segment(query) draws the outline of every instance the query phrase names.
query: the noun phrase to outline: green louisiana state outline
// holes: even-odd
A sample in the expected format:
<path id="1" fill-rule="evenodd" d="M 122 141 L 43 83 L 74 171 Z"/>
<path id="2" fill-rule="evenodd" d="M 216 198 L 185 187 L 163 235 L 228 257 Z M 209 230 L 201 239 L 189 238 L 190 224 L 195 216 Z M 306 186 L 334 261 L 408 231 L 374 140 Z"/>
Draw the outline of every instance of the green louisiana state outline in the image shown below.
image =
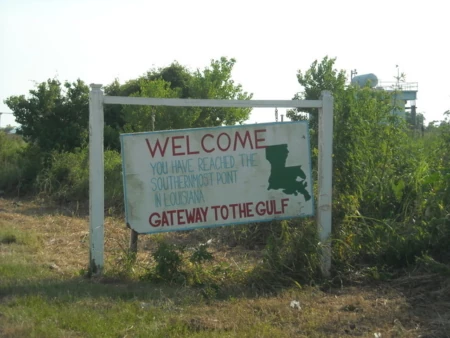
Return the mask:
<path id="1" fill-rule="evenodd" d="M 286 162 L 289 152 L 287 144 L 280 144 L 278 145 L 267 146 L 265 149 L 266 158 L 271 165 L 270 175 L 268 181 L 269 183 L 268 190 L 275 190 L 282 189 L 283 193 L 297 196 L 300 192 L 304 197 L 306 202 L 312 198 L 306 189 L 307 185 L 306 176 L 300 165 L 294 166 L 286 167 Z"/>

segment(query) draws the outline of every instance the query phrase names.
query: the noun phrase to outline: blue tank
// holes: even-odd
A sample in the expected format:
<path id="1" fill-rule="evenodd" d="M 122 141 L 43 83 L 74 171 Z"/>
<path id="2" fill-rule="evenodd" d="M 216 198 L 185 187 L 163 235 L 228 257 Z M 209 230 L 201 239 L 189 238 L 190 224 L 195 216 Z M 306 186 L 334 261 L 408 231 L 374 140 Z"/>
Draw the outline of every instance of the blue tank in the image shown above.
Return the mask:
<path id="1" fill-rule="evenodd" d="M 351 83 L 351 84 L 356 85 L 360 87 L 368 86 L 372 88 L 376 87 L 378 84 L 378 79 L 375 74 L 371 73 L 367 74 L 365 74 L 356 76 L 352 78 Z"/>

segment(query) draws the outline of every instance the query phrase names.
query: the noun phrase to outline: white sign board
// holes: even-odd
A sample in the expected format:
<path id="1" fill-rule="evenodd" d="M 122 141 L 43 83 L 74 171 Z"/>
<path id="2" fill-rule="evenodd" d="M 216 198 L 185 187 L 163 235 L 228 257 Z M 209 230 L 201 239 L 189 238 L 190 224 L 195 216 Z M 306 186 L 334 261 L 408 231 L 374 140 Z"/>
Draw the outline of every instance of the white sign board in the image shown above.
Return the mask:
<path id="1" fill-rule="evenodd" d="M 121 135 L 126 220 L 128 225 L 138 233 L 151 233 L 192 229 L 202 227 L 208 227 L 312 216 L 314 212 L 311 173 L 311 162 L 308 125 L 305 121 L 197 129 L 162 131 Z"/>

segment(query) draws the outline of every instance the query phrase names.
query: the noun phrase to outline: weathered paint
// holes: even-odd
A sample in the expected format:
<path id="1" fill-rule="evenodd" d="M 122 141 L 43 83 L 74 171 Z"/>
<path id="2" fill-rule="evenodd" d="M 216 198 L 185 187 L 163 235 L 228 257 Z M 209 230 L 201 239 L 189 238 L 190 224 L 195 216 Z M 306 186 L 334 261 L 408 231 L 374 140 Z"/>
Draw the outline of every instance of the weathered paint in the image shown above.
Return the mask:
<path id="1" fill-rule="evenodd" d="M 238 126 L 128 134 L 121 135 L 126 212 L 127 223 L 138 233 L 151 233 L 184 230 L 202 227 L 210 227 L 297 217 L 306 217 L 314 214 L 312 192 L 311 165 L 308 123 L 302 122 L 262 124 Z"/>
<path id="2" fill-rule="evenodd" d="M 90 227 L 90 233 L 89 270 L 90 274 L 100 274 L 104 265 L 104 171 L 104 147 L 103 142 L 104 124 L 103 101 L 103 94 L 101 90 L 101 85 L 91 84 L 91 90 L 89 100 L 89 193 Z"/>

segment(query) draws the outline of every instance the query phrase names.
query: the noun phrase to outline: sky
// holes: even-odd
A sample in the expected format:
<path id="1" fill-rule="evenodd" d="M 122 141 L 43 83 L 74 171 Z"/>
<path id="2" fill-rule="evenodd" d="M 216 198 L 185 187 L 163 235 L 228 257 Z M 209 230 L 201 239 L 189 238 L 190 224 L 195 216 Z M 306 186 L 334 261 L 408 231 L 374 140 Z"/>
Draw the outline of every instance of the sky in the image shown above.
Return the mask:
<path id="1" fill-rule="evenodd" d="M 25 95 L 38 83 L 55 77 L 62 81 L 74 81 L 79 78 L 88 83 L 109 84 L 117 77 L 121 83 L 139 76 L 152 68 L 166 67 L 175 60 L 192 70 L 208 66 L 211 60 L 224 56 L 237 59 L 232 78 L 242 85 L 244 90 L 253 94 L 253 99 L 291 99 L 301 89 L 296 77 L 298 70 L 306 71 L 314 61 L 327 56 L 336 58 L 336 68 L 345 70 L 349 79 L 351 70 L 356 69 L 359 74 L 374 73 L 380 81 L 393 81 L 398 71 L 406 74 L 406 82 L 418 82 L 417 111 L 424 114 L 427 122 L 444 119 L 443 113 L 450 109 L 450 49 L 448 45 L 448 9 L 445 1 L 391 0 L 365 1 L 339 0 L 286 0 L 268 1 L 230 0 L 224 1 L 184 0 L 0 0 L 0 112 L 11 112 L 3 101 L 11 95 Z M 249 122 L 274 122 L 274 108 L 253 109 Z M 13 115 L 2 114 L 1 126 L 16 125 Z M 280 108 L 279 114 L 285 114 L 285 110 Z"/>

